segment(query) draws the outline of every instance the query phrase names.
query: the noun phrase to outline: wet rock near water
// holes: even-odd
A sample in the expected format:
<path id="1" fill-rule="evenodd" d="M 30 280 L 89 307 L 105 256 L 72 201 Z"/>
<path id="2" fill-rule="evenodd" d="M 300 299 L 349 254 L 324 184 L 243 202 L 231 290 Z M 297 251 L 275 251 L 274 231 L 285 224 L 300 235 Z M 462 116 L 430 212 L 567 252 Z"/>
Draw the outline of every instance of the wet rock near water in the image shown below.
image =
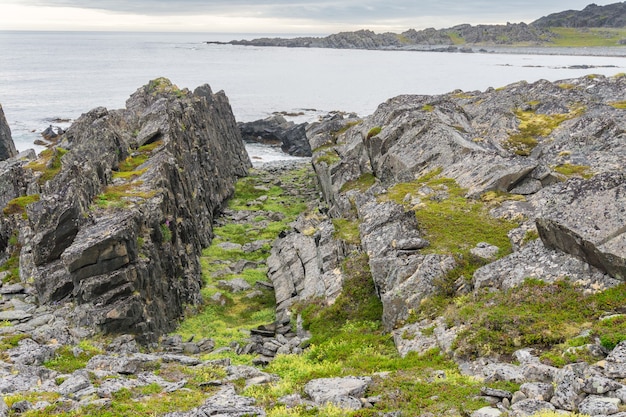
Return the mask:
<path id="1" fill-rule="evenodd" d="M 280 114 L 275 114 L 267 118 L 251 122 L 239 122 L 238 126 L 241 132 L 243 140 L 247 142 L 255 142 L 264 144 L 280 146 L 282 151 L 292 156 L 307 157 L 311 156 L 311 148 L 307 139 L 306 130 L 308 123 L 295 124 L 294 122 L 288 121 Z"/>

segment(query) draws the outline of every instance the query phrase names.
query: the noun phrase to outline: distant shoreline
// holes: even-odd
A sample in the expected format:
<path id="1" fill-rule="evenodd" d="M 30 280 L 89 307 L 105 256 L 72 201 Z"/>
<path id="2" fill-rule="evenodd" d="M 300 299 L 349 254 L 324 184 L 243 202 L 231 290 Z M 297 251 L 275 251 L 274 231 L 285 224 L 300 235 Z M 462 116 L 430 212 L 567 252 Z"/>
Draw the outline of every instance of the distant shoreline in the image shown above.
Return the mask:
<path id="1" fill-rule="evenodd" d="M 453 45 L 414 45 L 402 47 L 392 47 L 370 48 L 366 49 L 360 48 L 334 48 L 318 46 L 297 46 L 275 45 L 264 45 L 244 44 L 239 41 L 204 41 L 209 45 L 228 45 L 246 47 L 296 48 L 315 49 L 335 49 L 358 50 L 384 51 L 401 52 L 426 52 L 461 53 L 504 54 L 527 55 L 577 56 L 618 57 L 626 57 L 626 46 L 614 46 L 606 47 L 602 46 L 588 47 L 565 47 L 543 46 L 500 46 L 466 45 L 459 46 Z"/>

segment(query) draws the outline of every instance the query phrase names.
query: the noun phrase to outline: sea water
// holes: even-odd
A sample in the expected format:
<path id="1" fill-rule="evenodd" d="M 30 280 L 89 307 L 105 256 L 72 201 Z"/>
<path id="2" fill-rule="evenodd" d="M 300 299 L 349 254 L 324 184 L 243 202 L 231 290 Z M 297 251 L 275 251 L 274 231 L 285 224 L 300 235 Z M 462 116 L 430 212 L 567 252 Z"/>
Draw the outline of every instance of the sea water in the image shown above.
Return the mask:
<path id="1" fill-rule="evenodd" d="M 30 148 L 43 130 L 50 125 L 65 127 L 82 114 L 97 106 L 115 109 L 124 107 L 125 101 L 138 88 L 157 77 L 166 77 L 179 87 L 192 89 L 207 82 L 214 91 L 225 90 L 238 121 L 250 121 L 266 117 L 275 112 L 302 113 L 308 120 L 333 110 L 354 112 L 362 116 L 370 114 L 385 100 L 400 94 L 440 94 L 459 89 L 468 91 L 499 87 L 522 80 L 532 82 L 540 79 L 557 80 L 577 77 L 591 73 L 613 75 L 625 71 L 626 61 L 623 57 L 423 52 L 254 47 L 211 44 L 205 42 L 258 37 L 253 34 L 82 32 L 38 32 L 0 31 L 0 100 L 19 151 Z"/>

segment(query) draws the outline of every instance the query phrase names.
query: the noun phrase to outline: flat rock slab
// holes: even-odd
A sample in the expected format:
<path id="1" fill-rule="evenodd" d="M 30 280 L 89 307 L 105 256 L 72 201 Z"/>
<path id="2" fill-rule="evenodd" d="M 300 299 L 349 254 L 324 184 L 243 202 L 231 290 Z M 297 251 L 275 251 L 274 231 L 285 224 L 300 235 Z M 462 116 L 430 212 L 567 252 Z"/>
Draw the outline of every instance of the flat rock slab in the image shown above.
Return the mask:
<path id="1" fill-rule="evenodd" d="M 571 179 L 555 190 L 553 197 L 548 199 L 536 221 L 537 229 L 542 240 L 548 246 L 576 256 L 604 271 L 615 278 L 622 280 L 626 280 L 626 174 L 605 173 L 588 180 L 577 178 Z"/>
<path id="2" fill-rule="evenodd" d="M 322 405 L 328 403 L 332 403 L 338 406 L 349 405 L 347 408 L 354 408 L 354 403 L 347 398 L 358 399 L 363 396 L 371 382 L 371 378 L 367 377 L 344 377 L 342 378 L 324 378 L 312 380 L 305 385 L 304 392 L 316 403 Z"/>
<path id="3" fill-rule="evenodd" d="M 32 314 L 19 310 L 9 310 L 5 311 L 0 311 L 0 321 L 15 321 L 22 322 L 32 318 Z"/>

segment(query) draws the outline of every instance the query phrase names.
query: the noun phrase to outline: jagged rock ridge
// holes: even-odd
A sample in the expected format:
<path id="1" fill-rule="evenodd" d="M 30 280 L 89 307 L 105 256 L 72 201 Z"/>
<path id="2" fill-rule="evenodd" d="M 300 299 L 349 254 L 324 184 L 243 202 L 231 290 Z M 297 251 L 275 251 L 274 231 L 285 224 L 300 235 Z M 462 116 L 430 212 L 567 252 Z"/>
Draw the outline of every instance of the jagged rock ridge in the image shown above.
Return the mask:
<path id="1" fill-rule="evenodd" d="M 0 161 L 2 161 L 15 156 L 17 153 L 13 140 L 12 140 L 10 128 L 6 120 L 2 106 L 0 106 Z"/>
<path id="2" fill-rule="evenodd" d="M 370 30 L 362 30 L 351 32 L 343 32 L 323 37 L 304 37 L 288 39 L 282 38 L 262 38 L 250 40 L 235 40 L 227 43 L 234 45 L 257 46 L 305 47 L 316 48 L 359 49 L 411 49 L 417 46 L 445 46 L 454 45 L 458 43 L 484 45 L 508 45 L 521 42 L 533 44 L 542 44 L 550 40 L 555 35 L 548 30 L 523 23 L 509 24 L 503 25 L 481 25 L 475 26 L 464 24 L 444 29 L 437 29 L 431 28 L 420 30 L 411 29 L 399 34 L 389 32 L 378 34 Z"/>
<path id="3" fill-rule="evenodd" d="M 72 319 L 82 325 L 108 332 L 137 333 L 143 341 L 150 341 L 173 328 L 185 305 L 199 302 L 201 279 L 199 260 L 200 250 L 211 242 L 213 218 L 233 191 L 236 178 L 245 175 L 250 164 L 227 99 L 223 92 L 213 94 L 208 85 L 200 86 L 193 92 L 178 89 L 165 79 L 156 79 L 138 90 L 127 102 L 126 109 L 110 111 L 104 108 L 97 108 L 83 115 L 67 130 L 57 147 L 49 150 L 37 160 L 21 168 L 28 194 L 39 194 L 39 200 L 27 206 L 23 218 L 12 216 L 19 231 L 21 280 L 35 283 L 40 303 L 72 302 L 76 304 Z M 47 177 L 54 163 L 58 172 Z"/>
<path id="4" fill-rule="evenodd" d="M 589 5 L 582 10 L 569 10 L 551 14 L 540 18 L 532 23 L 533 26 L 545 28 L 552 27 L 566 27 L 581 28 L 588 27 L 597 28 L 601 27 L 612 28 L 621 28 L 626 26 L 626 2 L 619 2 L 603 6 L 599 6 L 593 3 Z"/>

